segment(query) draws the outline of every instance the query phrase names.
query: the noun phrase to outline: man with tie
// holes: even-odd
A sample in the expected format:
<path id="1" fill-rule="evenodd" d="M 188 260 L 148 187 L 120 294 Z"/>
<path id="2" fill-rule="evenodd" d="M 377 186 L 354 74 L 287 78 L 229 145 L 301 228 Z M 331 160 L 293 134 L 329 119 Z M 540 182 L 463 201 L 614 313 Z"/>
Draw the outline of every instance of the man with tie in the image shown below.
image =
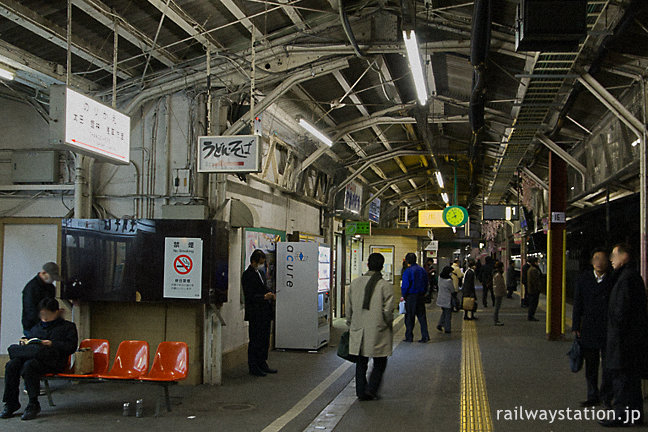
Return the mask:
<path id="1" fill-rule="evenodd" d="M 249 322 L 249 335 L 248 356 L 249 374 L 262 377 L 269 373 L 275 373 L 278 371 L 270 368 L 267 363 L 270 339 L 271 323 L 273 316 L 273 301 L 277 299 L 275 295 L 267 286 L 264 273 L 260 271 L 265 263 L 265 255 L 263 251 L 256 249 L 250 257 L 251 265 L 242 273 L 242 286 L 245 302 L 245 320 Z"/>

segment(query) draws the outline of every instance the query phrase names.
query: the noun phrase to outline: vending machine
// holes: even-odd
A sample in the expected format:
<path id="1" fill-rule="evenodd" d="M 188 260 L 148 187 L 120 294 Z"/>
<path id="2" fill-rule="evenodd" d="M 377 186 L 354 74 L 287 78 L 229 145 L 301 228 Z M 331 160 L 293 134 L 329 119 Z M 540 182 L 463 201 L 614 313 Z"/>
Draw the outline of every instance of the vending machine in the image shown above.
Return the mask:
<path id="1" fill-rule="evenodd" d="M 328 343 L 330 336 L 330 268 L 331 254 L 330 247 L 325 245 L 319 245 L 313 242 L 279 242 L 277 246 L 277 259 L 276 263 L 277 277 L 277 289 L 275 333 L 275 348 L 317 350 Z"/>

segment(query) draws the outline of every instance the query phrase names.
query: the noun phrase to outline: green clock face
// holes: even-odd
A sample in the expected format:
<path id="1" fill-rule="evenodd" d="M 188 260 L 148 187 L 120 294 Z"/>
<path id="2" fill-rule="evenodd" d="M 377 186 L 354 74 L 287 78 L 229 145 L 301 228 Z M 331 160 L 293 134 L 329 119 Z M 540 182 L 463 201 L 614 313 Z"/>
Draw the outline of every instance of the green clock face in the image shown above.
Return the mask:
<path id="1" fill-rule="evenodd" d="M 458 227 L 464 225 L 467 221 L 468 217 L 467 210 L 460 206 L 450 206 L 445 209 L 443 213 L 443 218 L 446 223 L 450 226 Z"/>

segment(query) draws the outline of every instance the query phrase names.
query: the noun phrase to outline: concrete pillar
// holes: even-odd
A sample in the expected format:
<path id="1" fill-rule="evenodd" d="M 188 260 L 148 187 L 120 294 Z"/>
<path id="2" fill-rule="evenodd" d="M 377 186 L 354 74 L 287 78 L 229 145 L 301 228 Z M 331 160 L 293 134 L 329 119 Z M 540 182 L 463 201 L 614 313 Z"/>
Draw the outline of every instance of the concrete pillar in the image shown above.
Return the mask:
<path id="1" fill-rule="evenodd" d="M 566 236 L 565 223 L 558 221 L 554 222 L 555 216 L 566 213 L 567 197 L 567 163 L 553 152 L 549 153 L 549 226 L 547 240 L 547 305 L 546 332 L 549 340 L 560 340 L 564 333 L 565 267 L 565 250 Z"/>
<path id="2" fill-rule="evenodd" d="M 645 286 L 648 281 L 648 165 L 647 134 L 645 125 L 640 140 L 640 270 Z M 642 76 L 641 83 L 641 87 L 643 107 L 643 122 L 646 123 L 648 116 L 648 89 L 646 88 L 645 81 Z"/>

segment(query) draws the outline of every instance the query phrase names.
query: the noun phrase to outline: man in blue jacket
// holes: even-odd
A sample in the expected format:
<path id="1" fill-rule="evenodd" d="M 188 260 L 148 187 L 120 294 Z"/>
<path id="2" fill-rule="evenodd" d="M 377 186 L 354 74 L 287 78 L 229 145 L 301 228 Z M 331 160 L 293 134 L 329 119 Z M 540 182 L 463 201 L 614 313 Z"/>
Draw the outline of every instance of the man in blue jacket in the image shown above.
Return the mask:
<path id="1" fill-rule="evenodd" d="M 418 318 L 421 328 L 422 337 L 418 342 L 425 343 L 430 340 L 427 324 L 424 296 L 428 285 L 428 276 L 425 270 L 416 263 L 417 259 L 415 253 L 408 253 L 405 258 L 407 267 L 402 274 L 402 284 L 401 286 L 402 296 L 401 300 L 405 300 L 406 312 L 405 319 L 406 332 L 404 342 L 413 342 L 413 331 L 415 324 L 415 319 Z"/>

